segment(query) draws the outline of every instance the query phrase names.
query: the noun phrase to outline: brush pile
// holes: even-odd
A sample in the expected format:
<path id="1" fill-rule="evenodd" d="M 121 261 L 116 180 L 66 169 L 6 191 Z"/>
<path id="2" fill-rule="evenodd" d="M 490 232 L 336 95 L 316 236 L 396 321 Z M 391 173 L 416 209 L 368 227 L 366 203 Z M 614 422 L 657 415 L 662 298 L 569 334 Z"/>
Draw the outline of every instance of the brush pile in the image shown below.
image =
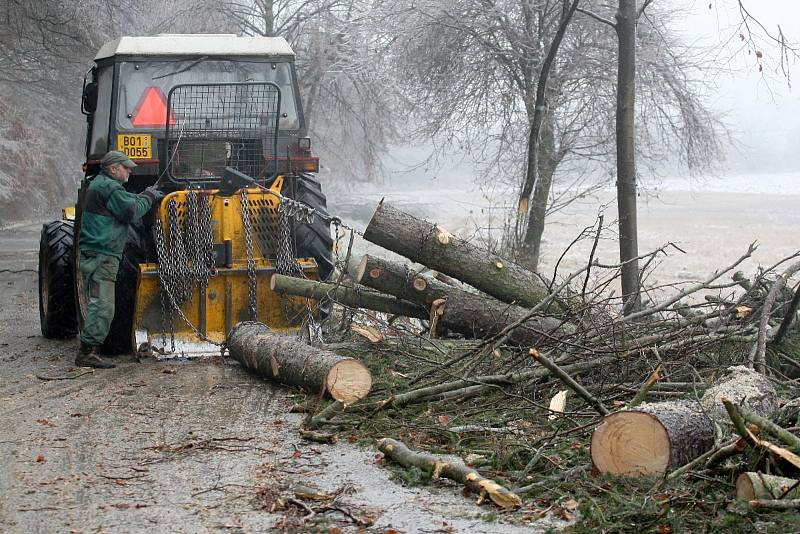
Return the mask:
<path id="1" fill-rule="evenodd" d="M 504 508 L 522 508 L 525 515 L 544 510 L 570 516 L 580 496 L 580 515 L 587 526 L 604 527 L 596 512 L 598 496 L 619 492 L 632 507 L 642 495 L 641 515 L 651 507 L 654 527 L 667 520 L 668 510 L 690 509 L 698 521 L 733 507 L 732 486 L 750 509 L 799 508 L 800 456 L 798 382 L 800 372 L 797 327 L 799 253 L 749 275 L 736 269 L 757 250 L 754 243 L 735 261 L 694 283 L 649 287 L 647 281 L 659 256 L 679 249 L 671 243 L 642 256 L 642 304 L 626 313 L 614 289 L 619 286 L 620 265 L 603 265 L 590 256 L 582 269 L 550 281 L 496 254 L 486 252 L 440 228 L 381 203 L 363 237 L 409 259 L 409 263 L 366 255 L 350 278 L 343 274 L 324 293 L 344 306 L 328 320 L 329 328 L 348 334 L 331 348 L 358 354 L 375 378 L 370 395 L 352 404 L 310 402 L 306 428 L 317 432 L 379 439 L 382 452 L 407 467 L 397 475 L 410 482 L 447 475 Z M 288 294 L 309 295 L 307 290 L 287 289 Z M 709 505 L 710 494 L 720 497 Z M 628 506 L 620 501 L 609 508 Z"/>

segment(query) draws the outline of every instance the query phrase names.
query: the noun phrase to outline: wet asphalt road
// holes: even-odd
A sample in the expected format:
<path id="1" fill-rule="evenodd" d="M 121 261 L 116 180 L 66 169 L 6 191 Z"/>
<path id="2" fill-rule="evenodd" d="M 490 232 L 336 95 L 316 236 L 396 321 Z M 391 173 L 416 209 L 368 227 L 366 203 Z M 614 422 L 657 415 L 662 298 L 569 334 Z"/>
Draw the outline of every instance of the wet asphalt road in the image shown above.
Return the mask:
<path id="1" fill-rule="evenodd" d="M 330 512 L 305 520 L 306 510 L 285 501 L 293 495 L 291 487 L 301 484 L 324 493 L 341 492 L 337 504 L 355 518 L 375 521 L 366 531 L 383 533 L 391 527 L 401 532 L 531 532 L 524 528 L 478 519 L 492 508 L 477 507 L 452 484 L 442 483 L 432 489 L 405 488 L 391 480 L 389 470 L 374 463 L 375 451 L 342 444 L 327 446 L 303 441 L 296 433 L 302 416 L 289 413 L 293 393 L 245 373 L 235 362 L 218 360 L 136 363 L 132 357 L 117 357 L 117 369 L 90 371 L 73 367 L 77 340 L 49 340 L 40 336 L 36 271 L 40 222 L 0 230 L 0 496 L 0 532 L 18 533 L 82 532 L 206 532 L 327 531 L 331 526 L 354 532 L 359 528 L 344 512 Z"/>

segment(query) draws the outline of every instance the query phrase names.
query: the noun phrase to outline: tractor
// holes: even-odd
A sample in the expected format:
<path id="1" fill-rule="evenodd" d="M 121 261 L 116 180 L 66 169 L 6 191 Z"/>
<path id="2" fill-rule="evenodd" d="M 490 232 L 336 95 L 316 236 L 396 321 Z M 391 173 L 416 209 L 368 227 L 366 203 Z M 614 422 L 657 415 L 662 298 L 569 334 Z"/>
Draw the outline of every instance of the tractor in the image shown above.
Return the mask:
<path id="1" fill-rule="evenodd" d="M 278 331 L 296 331 L 305 320 L 321 313 L 317 302 L 279 296 L 270 290 L 270 278 L 274 272 L 324 281 L 333 271 L 333 243 L 325 197 L 316 178 L 320 160 L 312 154 L 298 89 L 293 50 L 282 37 L 246 37 L 223 34 L 184 34 L 118 38 L 101 47 L 84 79 L 81 108 L 87 122 L 83 175 L 75 206 L 63 209 L 61 219 L 42 226 L 39 262 L 39 293 L 41 332 L 47 338 L 70 338 L 77 333 L 86 309 L 78 252 L 83 197 L 91 179 L 99 172 L 99 160 L 109 149 L 126 153 L 137 165 L 124 188 L 137 194 L 154 183 L 167 195 L 138 223 L 129 226 L 127 243 L 116 280 L 115 315 L 101 353 L 115 354 L 154 349 L 177 358 L 218 352 L 236 322 L 259 321 Z"/>

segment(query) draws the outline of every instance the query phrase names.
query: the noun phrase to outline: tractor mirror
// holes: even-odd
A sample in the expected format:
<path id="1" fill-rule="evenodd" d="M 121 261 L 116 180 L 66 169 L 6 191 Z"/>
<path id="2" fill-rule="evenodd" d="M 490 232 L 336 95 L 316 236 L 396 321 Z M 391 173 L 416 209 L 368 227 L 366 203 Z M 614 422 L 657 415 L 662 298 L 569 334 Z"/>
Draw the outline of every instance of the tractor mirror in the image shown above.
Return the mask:
<path id="1" fill-rule="evenodd" d="M 94 113 L 97 107 L 98 93 L 98 86 L 96 82 L 93 81 L 88 83 L 84 86 L 82 98 L 82 107 L 85 112 L 89 114 Z"/>

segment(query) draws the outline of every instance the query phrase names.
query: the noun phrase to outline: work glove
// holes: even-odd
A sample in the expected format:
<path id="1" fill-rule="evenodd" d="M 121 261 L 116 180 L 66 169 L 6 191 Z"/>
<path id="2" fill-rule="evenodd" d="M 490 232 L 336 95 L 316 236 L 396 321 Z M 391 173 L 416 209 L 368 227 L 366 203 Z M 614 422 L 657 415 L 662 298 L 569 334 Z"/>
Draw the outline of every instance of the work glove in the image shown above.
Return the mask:
<path id="1" fill-rule="evenodd" d="M 161 201 L 164 197 L 166 193 L 158 189 L 158 185 L 151 185 L 144 190 L 144 194 L 150 196 L 153 200 L 153 204 L 156 204 Z"/>

